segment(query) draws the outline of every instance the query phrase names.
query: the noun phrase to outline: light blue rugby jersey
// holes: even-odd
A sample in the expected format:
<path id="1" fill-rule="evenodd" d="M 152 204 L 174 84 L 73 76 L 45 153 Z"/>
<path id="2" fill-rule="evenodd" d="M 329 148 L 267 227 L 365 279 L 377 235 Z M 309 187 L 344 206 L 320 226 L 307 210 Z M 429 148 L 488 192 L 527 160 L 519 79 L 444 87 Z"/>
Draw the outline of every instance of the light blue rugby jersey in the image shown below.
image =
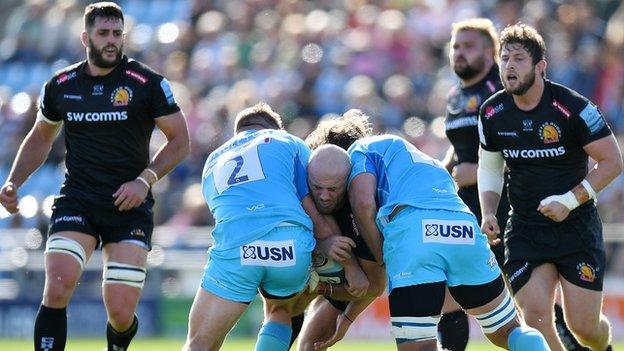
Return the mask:
<path id="1" fill-rule="evenodd" d="M 239 133 L 209 155 L 202 174 L 202 192 L 216 223 L 213 233 L 215 242 L 214 249 L 225 250 L 248 243 L 263 236 L 282 222 L 290 222 L 312 229 L 312 223 L 301 204 L 301 200 L 309 193 L 306 169 L 311 151 L 302 140 L 281 130 L 264 129 L 244 131 Z"/>
<path id="2" fill-rule="evenodd" d="M 454 181 L 446 169 L 436 160 L 430 157 L 402 138 L 391 135 L 379 135 L 365 138 L 358 140 L 349 148 L 348 152 L 351 158 L 352 168 L 349 178 L 349 184 L 358 175 L 364 173 L 372 173 L 377 179 L 377 204 L 379 208 L 377 219 L 378 226 L 387 223 L 387 217 L 397 205 L 408 205 L 419 208 L 428 209 L 440 209 L 472 213 L 457 194 Z"/>

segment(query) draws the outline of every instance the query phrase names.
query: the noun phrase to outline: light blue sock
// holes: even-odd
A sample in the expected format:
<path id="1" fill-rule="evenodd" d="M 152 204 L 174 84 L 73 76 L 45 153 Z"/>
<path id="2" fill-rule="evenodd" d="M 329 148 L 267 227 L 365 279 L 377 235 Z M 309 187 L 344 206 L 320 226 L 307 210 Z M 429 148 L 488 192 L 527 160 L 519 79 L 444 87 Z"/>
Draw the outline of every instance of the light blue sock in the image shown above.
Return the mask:
<path id="1" fill-rule="evenodd" d="M 265 322 L 262 326 L 259 332 L 257 342 L 255 347 L 255 351 L 287 351 L 289 348 L 289 344 L 292 332 L 291 326 L 275 322 Z"/>
<path id="2" fill-rule="evenodd" d="M 514 351 L 550 351 L 546 341 L 541 333 L 536 329 L 526 326 L 520 326 L 522 327 L 517 327 L 509 334 L 508 341 L 509 350 Z"/>

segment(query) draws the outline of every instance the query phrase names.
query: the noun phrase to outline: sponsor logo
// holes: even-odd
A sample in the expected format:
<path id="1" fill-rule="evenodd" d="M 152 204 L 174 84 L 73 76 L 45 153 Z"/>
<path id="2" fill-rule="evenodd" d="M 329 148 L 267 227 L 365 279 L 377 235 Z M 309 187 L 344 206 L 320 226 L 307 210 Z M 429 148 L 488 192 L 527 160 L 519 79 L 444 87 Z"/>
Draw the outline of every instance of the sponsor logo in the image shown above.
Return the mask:
<path id="1" fill-rule="evenodd" d="M 247 210 L 252 211 L 259 210 L 265 208 L 265 204 L 258 204 L 248 207 L 246 207 Z"/>
<path id="2" fill-rule="evenodd" d="M 133 96 L 133 92 L 130 88 L 126 86 L 116 88 L 112 93 L 111 96 L 111 103 L 116 107 L 123 106 L 127 106 L 128 104 L 131 100 Z"/>
<path id="3" fill-rule="evenodd" d="M 497 262 L 496 257 L 493 252 L 490 252 L 490 255 L 487 261 L 488 266 L 491 268 L 493 268 L 497 266 Z"/>
<path id="4" fill-rule="evenodd" d="M 566 118 L 570 118 L 571 113 L 570 112 L 566 107 L 556 100 L 553 100 L 552 105 L 563 114 Z"/>
<path id="5" fill-rule="evenodd" d="M 296 265 L 296 260 L 293 240 L 288 240 L 284 241 L 256 241 L 240 247 L 241 265 L 283 267 L 292 266 Z"/>
<path id="6" fill-rule="evenodd" d="M 501 131 L 500 131 L 496 133 L 500 136 L 513 137 L 518 137 L 518 135 L 516 131 L 507 132 Z"/>
<path id="7" fill-rule="evenodd" d="M 71 121 L 80 122 L 84 121 L 89 122 L 96 122 L 119 121 L 128 120 L 128 115 L 127 111 L 112 111 L 110 112 L 86 112 L 88 113 L 80 112 L 68 112 L 66 116 L 67 116 L 67 121 Z"/>
<path id="8" fill-rule="evenodd" d="M 360 236 L 359 230 L 358 230 L 356 222 L 353 214 L 351 213 L 350 212 L 349 217 L 351 221 L 351 225 L 353 232 L 355 235 L 356 236 Z"/>
<path id="9" fill-rule="evenodd" d="M 131 230 L 130 235 L 135 236 L 141 237 L 145 237 L 145 234 L 143 230 L 139 228 L 134 228 L 136 229 Z"/>
<path id="10" fill-rule="evenodd" d="M 470 127 L 478 125 L 478 120 L 477 116 L 467 116 L 469 117 L 464 117 L 455 119 L 450 121 L 447 118 L 447 121 L 445 125 L 446 130 L 451 130 L 466 127 Z"/>
<path id="11" fill-rule="evenodd" d="M 62 96 L 66 99 L 77 100 L 82 100 L 82 96 L 80 95 L 65 94 Z"/>
<path id="12" fill-rule="evenodd" d="M 490 80 L 488 80 L 487 79 L 486 84 L 490 92 L 493 93 L 497 91 L 496 85 Z"/>
<path id="13" fill-rule="evenodd" d="M 500 112 L 504 109 L 503 104 L 504 103 L 501 103 L 493 107 L 491 106 L 486 106 L 485 111 L 485 116 L 486 118 L 490 118 L 494 116 L 496 114 Z"/>
<path id="14" fill-rule="evenodd" d="M 480 97 L 477 95 L 471 95 L 466 104 L 465 111 L 465 112 L 469 113 L 473 113 L 477 111 L 479 107 L 480 103 Z"/>
<path id="15" fill-rule="evenodd" d="M 57 85 L 59 85 L 68 81 L 76 77 L 77 75 L 76 71 L 73 71 L 69 73 L 64 73 L 59 76 L 56 81 Z"/>
<path id="16" fill-rule="evenodd" d="M 577 270 L 579 274 L 579 278 L 584 281 L 589 282 L 594 282 L 596 278 L 596 270 L 590 265 L 584 262 L 580 262 L 576 267 Z"/>
<path id="17" fill-rule="evenodd" d="M 127 75 L 135 79 L 141 83 L 141 84 L 145 84 L 148 80 L 144 75 L 138 73 L 138 72 L 128 69 L 125 72 Z"/>
<path id="18" fill-rule="evenodd" d="M 42 337 L 41 339 L 41 343 L 40 348 L 45 351 L 53 350 L 55 338 L 53 337 Z"/>
<path id="19" fill-rule="evenodd" d="M 525 264 L 512 274 L 509 277 L 509 282 L 511 283 L 521 275 L 527 271 L 529 264 L 528 262 L 525 262 Z"/>
<path id="20" fill-rule="evenodd" d="M 433 219 L 424 219 L 422 223 L 423 243 L 430 243 L 461 244 L 474 244 L 475 240 L 475 229 L 472 222 L 468 221 L 439 220 Z"/>
<path id="21" fill-rule="evenodd" d="M 164 78 L 163 78 L 161 82 L 160 83 L 161 88 L 164 94 L 168 104 L 171 105 L 175 104 L 175 101 L 171 86 L 168 80 Z"/>
<path id="22" fill-rule="evenodd" d="M 562 146 L 555 148 L 543 149 L 539 150 L 531 149 L 527 150 L 509 149 L 503 149 L 503 157 L 512 159 L 519 158 L 529 159 L 540 158 L 545 158 L 563 156 L 566 152 L 564 146 Z"/>
<path id="23" fill-rule="evenodd" d="M 104 86 L 100 84 L 96 84 L 98 85 L 94 85 L 93 88 L 92 95 L 94 96 L 98 96 L 103 95 Z"/>
<path id="24" fill-rule="evenodd" d="M 540 126 L 539 131 L 539 135 L 541 140 L 546 144 L 554 143 L 559 142 L 561 135 L 561 130 L 559 126 L 553 122 L 546 122 Z"/>
<path id="25" fill-rule="evenodd" d="M 602 115 L 596 106 L 592 103 L 588 103 L 586 107 L 579 114 L 585 123 L 589 130 L 591 135 L 596 133 L 605 127 L 606 123 Z"/>
<path id="26" fill-rule="evenodd" d="M 522 123 L 523 127 L 523 131 L 532 131 L 533 129 L 533 121 L 531 120 L 523 120 Z"/>
<path id="27" fill-rule="evenodd" d="M 54 222 L 55 224 L 61 222 L 73 222 L 81 224 L 83 224 L 83 220 L 82 216 L 77 215 L 75 216 L 62 216 L 55 219 Z"/>

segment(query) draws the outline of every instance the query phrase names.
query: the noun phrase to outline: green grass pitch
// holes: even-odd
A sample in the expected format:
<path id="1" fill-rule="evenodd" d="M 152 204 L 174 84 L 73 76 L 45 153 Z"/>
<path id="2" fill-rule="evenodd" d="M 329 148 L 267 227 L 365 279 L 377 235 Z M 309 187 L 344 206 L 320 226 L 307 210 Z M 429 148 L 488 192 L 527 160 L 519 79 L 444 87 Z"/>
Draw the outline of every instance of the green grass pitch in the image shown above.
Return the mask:
<path id="1" fill-rule="evenodd" d="M 180 339 L 137 339 L 131 344 L 130 351 L 171 351 L 180 350 L 184 341 Z M 370 341 L 358 341 L 346 340 L 339 343 L 334 347 L 330 348 L 331 351 L 388 351 L 397 350 L 391 341 L 384 342 Z M 86 339 L 74 339 L 68 341 L 66 351 L 101 351 L 105 348 L 104 340 Z M 32 342 L 29 340 L 14 340 L 0 339 L 0 350 L 5 351 L 23 351 L 32 350 Z M 221 351 L 238 351 L 253 350 L 255 341 L 250 339 L 234 339 L 226 341 Z M 491 344 L 483 342 L 471 342 L 466 351 L 478 351 L 501 350 Z M 624 343 L 620 343 L 613 345 L 616 350 L 624 349 Z"/>

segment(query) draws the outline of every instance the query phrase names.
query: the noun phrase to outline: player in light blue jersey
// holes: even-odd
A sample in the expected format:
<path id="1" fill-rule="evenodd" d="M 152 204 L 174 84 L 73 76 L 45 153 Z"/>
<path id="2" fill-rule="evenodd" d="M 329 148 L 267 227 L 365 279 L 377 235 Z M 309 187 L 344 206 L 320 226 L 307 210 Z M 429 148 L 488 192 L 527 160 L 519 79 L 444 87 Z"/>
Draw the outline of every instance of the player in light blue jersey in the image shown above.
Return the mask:
<path id="1" fill-rule="evenodd" d="M 321 238 L 332 230 L 317 211 L 309 195 L 306 171 L 310 150 L 302 140 L 282 130 L 281 117 L 267 105 L 260 103 L 237 114 L 235 125 L 236 135 L 209 155 L 202 176 L 202 190 L 216 223 L 213 235 L 215 243 L 209 252 L 209 259 L 189 317 L 189 334 L 183 350 L 214 350 L 220 348 L 227 333 L 260 290 L 265 304 L 266 318 L 258 336 L 256 350 L 287 350 L 291 332 L 290 322 L 291 304 L 299 293 L 306 287 L 310 273 L 311 253 L 314 248 L 313 223 Z"/>
<path id="2" fill-rule="evenodd" d="M 349 149 L 352 166 L 349 182 L 349 198 L 358 228 L 379 264 L 386 266 L 387 271 L 392 332 L 396 340 L 398 350 L 437 350 L 437 325 L 444 300 L 446 285 L 456 301 L 469 313 L 475 316 L 487 337 L 495 344 L 506 349 L 533 351 L 549 349 L 543 337 L 537 330 L 521 325 L 512 300 L 506 289 L 494 256 L 489 248 L 486 236 L 480 232 L 476 219 L 459 197 L 452 177 L 439 162 L 426 155 L 401 137 L 382 135 L 359 139 Z"/>

